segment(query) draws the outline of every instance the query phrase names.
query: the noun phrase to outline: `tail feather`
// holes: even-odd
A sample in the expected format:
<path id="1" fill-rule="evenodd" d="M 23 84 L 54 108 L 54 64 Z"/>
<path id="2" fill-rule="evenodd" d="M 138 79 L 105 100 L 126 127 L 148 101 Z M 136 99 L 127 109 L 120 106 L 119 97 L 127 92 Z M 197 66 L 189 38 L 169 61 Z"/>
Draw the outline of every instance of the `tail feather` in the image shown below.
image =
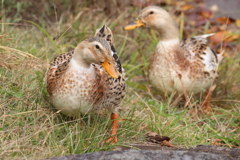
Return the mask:
<path id="1" fill-rule="evenodd" d="M 201 40 L 205 42 L 207 42 L 206 38 L 214 35 L 216 33 L 212 33 L 210 34 L 206 34 L 193 37 L 197 39 L 197 40 Z"/>

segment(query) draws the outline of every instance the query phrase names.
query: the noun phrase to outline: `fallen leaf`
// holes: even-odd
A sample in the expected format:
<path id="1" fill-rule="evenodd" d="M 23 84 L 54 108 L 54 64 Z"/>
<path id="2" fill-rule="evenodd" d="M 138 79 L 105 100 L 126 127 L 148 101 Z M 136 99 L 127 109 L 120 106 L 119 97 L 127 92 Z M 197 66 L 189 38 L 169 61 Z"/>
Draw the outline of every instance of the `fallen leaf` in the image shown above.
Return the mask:
<path id="1" fill-rule="evenodd" d="M 221 24 L 230 24 L 236 21 L 235 19 L 228 17 L 220 17 L 215 20 Z"/>
<path id="2" fill-rule="evenodd" d="M 189 4 L 187 4 L 181 7 L 182 12 L 183 11 L 186 11 L 191 9 L 192 7 L 193 9 L 193 6 Z"/>
<path id="3" fill-rule="evenodd" d="M 224 41 L 227 36 L 231 34 L 229 31 L 218 31 L 220 32 L 216 32 L 213 36 L 210 37 L 211 42 L 215 43 L 219 43 Z"/>
<path id="4" fill-rule="evenodd" d="M 223 40 L 226 42 L 235 41 L 233 40 L 238 40 L 240 37 L 240 35 L 233 35 L 229 36 L 225 39 Z"/>
<path id="5" fill-rule="evenodd" d="M 209 11 L 203 11 L 202 10 L 201 15 L 207 19 L 209 19 L 213 17 L 213 12 Z"/>
<path id="6" fill-rule="evenodd" d="M 236 26 L 240 28 L 240 19 L 237 19 L 236 22 Z"/>
<path id="7" fill-rule="evenodd" d="M 171 143 L 166 140 L 164 140 L 161 145 L 164 146 L 170 147 L 174 148 L 175 146 L 171 144 Z"/>

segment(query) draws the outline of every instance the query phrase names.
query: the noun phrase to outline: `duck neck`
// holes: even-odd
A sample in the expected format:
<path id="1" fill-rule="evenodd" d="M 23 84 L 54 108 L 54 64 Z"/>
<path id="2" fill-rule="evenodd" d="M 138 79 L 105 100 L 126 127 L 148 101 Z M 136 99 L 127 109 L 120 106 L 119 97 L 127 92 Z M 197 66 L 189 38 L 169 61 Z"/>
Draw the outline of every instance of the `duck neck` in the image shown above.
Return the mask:
<path id="1" fill-rule="evenodd" d="M 179 31 L 175 24 L 171 25 L 168 25 L 168 27 L 166 27 L 158 29 L 156 30 L 159 32 L 160 36 L 160 40 L 157 46 L 157 53 L 166 53 L 170 50 L 171 50 L 177 45 L 180 43 L 179 36 Z"/>
<path id="2" fill-rule="evenodd" d="M 71 63 L 72 61 L 74 64 L 74 66 L 77 65 L 80 67 L 86 68 L 87 69 L 91 67 L 91 63 L 85 60 L 84 57 L 84 52 L 83 54 L 85 48 L 79 45 L 79 47 L 78 45 L 76 49 L 75 47 L 74 53 L 72 59 Z"/>
<path id="3" fill-rule="evenodd" d="M 161 41 L 165 41 L 173 39 L 179 39 L 179 30 L 175 24 L 173 21 L 171 25 L 167 25 L 167 27 L 162 27 L 157 29 L 157 30 L 159 33 L 161 37 Z"/>

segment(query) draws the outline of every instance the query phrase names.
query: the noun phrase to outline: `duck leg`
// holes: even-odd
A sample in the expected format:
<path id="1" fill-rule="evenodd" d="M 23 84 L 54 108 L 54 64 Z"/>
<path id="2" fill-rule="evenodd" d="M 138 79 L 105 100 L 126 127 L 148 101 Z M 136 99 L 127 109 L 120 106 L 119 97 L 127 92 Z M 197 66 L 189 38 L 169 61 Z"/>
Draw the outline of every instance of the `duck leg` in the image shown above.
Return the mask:
<path id="1" fill-rule="evenodd" d="M 111 143 L 116 143 L 117 141 L 117 136 L 116 135 L 118 127 L 118 119 L 117 121 L 118 117 L 118 114 L 116 113 L 112 113 L 111 116 L 112 124 L 111 137 L 106 140 L 106 143 L 113 142 Z"/>
<path id="2" fill-rule="evenodd" d="M 186 90 L 184 86 L 184 84 L 182 80 L 182 75 L 178 73 L 177 73 L 181 83 L 182 87 L 183 94 L 185 98 L 186 102 L 185 101 L 184 109 L 187 105 L 188 107 L 189 102 L 189 98 Z"/>
<path id="3" fill-rule="evenodd" d="M 210 101 L 211 97 L 211 93 L 212 93 L 210 89 L 208 89 L 205 94 L 205 99 L 202 106 L 203 112 L 204 113 L 206 114 L 210 112 L 211 110 Z"/>
<path id="4" fill-rule="evenodd" d="M 205 99 L 201 108 L 203 109 L 203 113 L 207 114 L 208 113 L 211 111 L 210 101 L 213 89 L 214 90 L 216 86 L 217 85 L 214 85 L 212 86 L 207 90 L 205 95 Z"/>

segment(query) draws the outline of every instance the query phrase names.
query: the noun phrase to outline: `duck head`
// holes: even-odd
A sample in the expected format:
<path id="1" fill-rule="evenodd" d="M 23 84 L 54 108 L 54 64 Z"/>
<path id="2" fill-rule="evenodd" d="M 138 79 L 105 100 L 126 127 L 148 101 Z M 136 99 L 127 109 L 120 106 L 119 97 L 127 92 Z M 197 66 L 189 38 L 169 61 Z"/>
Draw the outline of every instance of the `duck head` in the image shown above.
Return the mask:
<path id="1" fill-rule="evenodd" d="M 75 48 L 73 58 L 78 64 L 88 68 L 92 63 L 102 65 L 109 75 L 115 78 L 117 78 L 121 77 L 121 75 L 116 68 L 114 58 L 112 57 L 111 48 L 108 42 L 105 40 L 101 38 L 97 37 L 92 37 L 94 38 L 90 38 L 83 41 Z"/>
<path id="2" fill-rule="evenodd" d="M 162 28 L 168 27 L 170 23 L 175 25 L 175 23 L 172 18 L 170 14 L 165 10 L 160 7 L 156 6 L 149 6 L 145 8 L 140 12 L 140 13 L 136 21 L 130 23 L 123 28 L 126 30 L 131 30 L 140 27 L 146 27 L 158 30 Z"/>

